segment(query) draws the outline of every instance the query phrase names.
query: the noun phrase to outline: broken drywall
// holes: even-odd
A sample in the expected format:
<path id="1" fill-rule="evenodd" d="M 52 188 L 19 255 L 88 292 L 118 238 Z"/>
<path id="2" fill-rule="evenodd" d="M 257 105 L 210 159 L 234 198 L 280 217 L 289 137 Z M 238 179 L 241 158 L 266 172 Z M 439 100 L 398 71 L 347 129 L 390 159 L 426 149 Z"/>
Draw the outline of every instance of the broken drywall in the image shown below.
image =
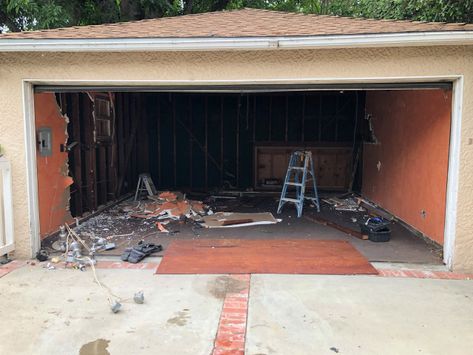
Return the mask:
<path id="1" fill-rule="evenodd" d="M 50 93 L 39 93 L 35 95 L 34 103 L 35 109 L 35 122 L 36 128 L 43 127 L 49 127 L 51 130 L 51 155 L 47 156 L 42 156 L 37 149 L 38 200 L 39 198 L 40 231 L 41 239 L 58 229 L 60 225 L 73 220 L 69 210 L 70 188 L 74 180 L 69 176 L 68 159 L 68 154 L 66 149 L 68 137 L 67 130 L 68 121 L 67 116 L 62 115 L 54 94 Z"/>

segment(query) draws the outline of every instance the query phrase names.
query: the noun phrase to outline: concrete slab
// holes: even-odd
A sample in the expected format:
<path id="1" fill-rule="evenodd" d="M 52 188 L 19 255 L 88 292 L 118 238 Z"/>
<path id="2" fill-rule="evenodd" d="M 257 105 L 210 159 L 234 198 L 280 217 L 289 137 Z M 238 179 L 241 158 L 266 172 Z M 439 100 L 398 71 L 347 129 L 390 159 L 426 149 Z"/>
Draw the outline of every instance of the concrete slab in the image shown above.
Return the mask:
<path id="1" fill-rule="evenodd" d="M 212 292 L 217 275 L 155 276 L 152 270 L 97 270 L 101 281 L 122 298 L 132 298 L 135 292 L 143 289 L 146 302 L 142 305 L 135 304 L 132 300 L 124 301 L 122 311 L 113 315 L 102 291 L 93 281 L 91 271 L 82 272 L 75 270 L 48 270 L 37 266 L 23 266 L 0 279 L 0 354 L 78 354 L 82 355 L 105 354 L 208 354 L 212 351 L 223 300 Z M 109 352 L 95 352 L 99 349 Z"/>
<path id="2" fill-rule="evenodd" d="M 408 270 L 414 270 L 431 271 L 435 271 L 448 272 L 449 270 L 447 266 L 443 264 L 439 265 L 440 264 L 433 264 L 411 263 L 406 263 L 384 262 L 370 262 L 376 269 L 385 269 Z"/>
<path id="3" fill-rule="evenodd" d="M 251 284 L 246 349 L 246 355 L 282 354 L 470 354 L 473 347 L 473 282 L 423 279 L 400 279 L 363 276 L 257 275 L 253 275 Z"/>

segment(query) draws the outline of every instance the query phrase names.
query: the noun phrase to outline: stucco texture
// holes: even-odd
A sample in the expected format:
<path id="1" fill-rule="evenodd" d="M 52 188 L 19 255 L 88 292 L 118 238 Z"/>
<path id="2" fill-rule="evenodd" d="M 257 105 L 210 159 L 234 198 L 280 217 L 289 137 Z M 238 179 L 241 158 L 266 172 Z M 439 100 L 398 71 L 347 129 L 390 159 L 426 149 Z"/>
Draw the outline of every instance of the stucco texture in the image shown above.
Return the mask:
<path id="1" fill-rule="evenodd" d="M 11 160 L 14 179 L 14 196 L 16 252 L 20 256 L 30 256 L 30 229 L 28 215 L 28 205 L 23 106 L 22 98 L 23 92 L 22 79 L 49 80 L 192 80 L 260 80 L 310 78 L 362 78 L 449 75 L 464 75 L 464 87 L 460 177 L 456 242 L 455 247 L 454 268 L 473 271 L 473 203 L 471 196 L 473 184 L 473 145 L 469 145 L 469 138 L 473 136 L 473 47 L 436 47 L 369 49 L 306 50 L 294 51 L 284 50 L 241 52 L 234 51 L 200 52 L 97 53 L 0 53 L 0 142 L 5 148 L 6 156 Z"/>

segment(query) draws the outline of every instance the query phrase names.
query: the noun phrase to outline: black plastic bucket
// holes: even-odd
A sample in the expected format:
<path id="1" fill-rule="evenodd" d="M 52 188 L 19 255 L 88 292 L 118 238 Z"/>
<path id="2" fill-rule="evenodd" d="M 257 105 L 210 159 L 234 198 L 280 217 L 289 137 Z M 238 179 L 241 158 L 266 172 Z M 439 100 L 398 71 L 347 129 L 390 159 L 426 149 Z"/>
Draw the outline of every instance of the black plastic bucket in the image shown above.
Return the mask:
<path id="1" fill-rule="evenodd" d="M 391 234 L 391 229 L 387 227 L 374 231 L 369 231 L 368 235 L 368 239 L 371 241 L 376 242 L 387 242 L 390 240 Z"/>
<path id="2" fill-rule="evenodd" d="M 375 218 L 370 218 L 366 221 L 359 224 L 362 233 L 369 236 L 368 237 L 369 240 L 375 242 L 386 242 L 390 240 L 391 234 L 391 230 L 389 226 L 391 222 L 378 217 L 373 217 Z"/>

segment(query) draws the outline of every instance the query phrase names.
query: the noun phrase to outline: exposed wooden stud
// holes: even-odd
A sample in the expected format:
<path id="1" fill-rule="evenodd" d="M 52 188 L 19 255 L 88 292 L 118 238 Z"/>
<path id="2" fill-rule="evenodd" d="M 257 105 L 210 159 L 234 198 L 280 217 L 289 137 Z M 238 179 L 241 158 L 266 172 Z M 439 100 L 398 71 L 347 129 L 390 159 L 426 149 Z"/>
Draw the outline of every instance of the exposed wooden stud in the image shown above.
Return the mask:
<path id="1" fill-rule="evenodd" d="M 240 147 L 240 122 L 241 102 L 241 95 L 238 95 L 237 106 L 237 113 L 236 142 L 236 186 L 239 187 L 239 175 Z"/>
<path id="2" fill-rule="evenodd" d="M 137 119 L 131 121 L 132 125 L 131 132 L 128 137 L 126 146 L 125 159 L 123 174 L 119 177 L 116 196 L 120 196 L 123 187 L 124 181 L 126 176 L 130 176 L 130 161 L 135 145 L 137 138 L 136 136 L 137 130 L 141 117 L 137 117 Z"/>
<path id="3" fill-rule="evenodd" d="M 209 190 L 208 189 L 208 97 L 206 94 L 205 98 L 204 115 L 204 124 L 205 140 L 204 144 L 205 152 L 205 157 L 204 163 L 205 167 L 204 176 L 204 183 L 205 191 Z"/>
<path id="4" fill-rule="evenodd" d="M 257 173 L 256 168 L 257 170 L 256 161 L 256 115 L 257 95 L 253 95 L 253 102 L 252 133 L 252 141 L 253 143 L 251 156 L 253 160 L 252 165 L 253 165 L 252 174 L 253 188 L 257 187 L 256 186 L 256 175 Z"/>
<path id="5" fill-rule="evenodd" d="M 188 134 L 189 136 L 189 184 L 191 191 L 193 188 L 193 142 L 192 135 Z M 190 131 L 192 131 L 193 123 L 193 111 L 192 98 L 192 94 L 190 94 L 189 97 L 189 123 Z"/>
<path id="6" fill-rule="evenodd" d="M 224 168 L 223 170 L 224 162 L 224 97 L 222 94 L 220 102 L 220 168 L 220 186 L 223 186 L 224 174 Z"/>
<path id="7" fill-rule="evenodd" d="M 81 94 L 81 108 L 83 108 L 81 115 L 81 122 L 83 123 L 84 141 L 84 146 L 85 150 L 84 159 L 85 180 L 86 182 L 85 186 L 87 207 L 88 211 L 94 211 L 97 207 L 96 166 L 96 150 L 94 136 L 94 126 L 91 101 L 87 94 Z"/>
<path id="8" fill-rule="evenodd" d="M 303 97 L 302 110 L 301 129 L 301 141 L 304 142 L 305 140 L 305 124 L 306 106 L 306 96 L 307 96 L 304 92 Z"/>
<path id="9" fill-rule="evenodd" d="M 74 200 L 75 211 L 76 217 L 80 216 L 84 213 L 83 206 L 83 190 L 82 167 L 82 156 L 83 146 L 81 138 L 81 124 L 79 102 L 79 94 L 75 93 L 71 95 L 71 112 L 72 136 L 69 140 L 72 144 L 72 140 L 78 143 L 69 154 L 69 157 L 72 152 L 74 163 L 74 174 L 73 178 L 76 189 Z"/>
<path id="10" fill-rule="evenodd" d="M 130 118 L 131 114 L 130 101 L 130 93 L 124 93 L 123 96 L 124 109 L 123 120 L 123 132 L 124 154 L 124 162 L 122 175 L 123 179 L 120 184 L 120 180 L 119 179 L 118 194 L 119 197 L 122 192 L 122 188 L 125 180 L 130 181 L 131 177 L 131 169 L 129 169 L 129 164 L 127 160 L 127 153 L 132 142 L 129 141 L 131 127 L 130 126 Z M 128 190 L 124 191 L 128 193 Z"/>
<path id="11" fill-rule="evenodd" d="M 160 94 L 158 94 L 158 99 L 156 100 L 157 104 L 157 147 L 158 175 L 158 186 L 162 186 L 162 176 L 161 171 L 162 173 L 161 164 L 162 164 L 161 160 L 161 116 L 161 101 Z"/>
<path id="12" fill-rule="evenodd" d="M 285 141 L 287 144 L 288 140 L 288 127 L 289 103 L 289 96 L 290 95 L 286 94 L 285 107 Z"/>
<path id="13" fill-rule="evenodd" d="M 335 114 L 334 120 L 335 122 L 335 141 L 338 141 L 338 116 L 339 110 L 338 112 L 339 104 L 339 95 L 336 95 Z"/>
<path id="14" fill-rule="evenodd" d="M 318 125 L 318 142 L 321 142 L 322 121 L 322 103 L 323 101 L 322 96 L 323 95 L 319 94 L 319 116 L 317 121 Z"/>
<path id="15" fill-rule="evenodd" d="M 246 129 L 248 132 L 249 128 L 249 109 L 250 103 L 249 105 L 250 99 L 249 101 L 249 96 L 250 95 L 246 94 Z"/>
<path id="16" fill-rule="evenodd" d="M 145 104 L 147 96 L 144 96 L 147 94 L 138 94 L 137 101 L 137 115 L 140 121 L 140 126 L 137 144 L 137 159 L 136 159 L 139 164 L 139 169 L 137 173 L 136 179 L 138 179 L 138 175 L 142 173 L 149 172 L 150 168 L 149 145 L 149 137 L 148 120 L 143 118 L 148 117 L 147 108 L 148 106 Z"/>
<path id="17" fill-rule="evenodd" d="M 257 95 L 254 95 L 253 100 L 253 125 L 252 140 L 254 144 L 256 141 L 256 121 L 257 103 Z"/>
<path id="18" fill-rule="evenodd" d="M 117 149 L 117 133 L 116 110 L 116 97 L 113 93 L 109 93 L 109 97 L 111 104 L 111 126 L 112 132 L 111 141 L 106 149 L 107 151 L 107 178 L 108 182 L 107 191 L 108 192 L 107 201 L 113 200 L 116 198 L 115 191 L 116 193 L 117 175 L 117 162 L 118 158 Z"/>
<path id="19" fill-rule="evenodd" d="M 355 120 L 353 134 L 352 156 L 352 160 L 351 164 L 352 170 L 350 182 L 348 191 L 351 192 L 353 191 L 353 187 L 355 180 L 356 176 L 357 168 L 359 164 L 362 148 L 362 144 L 359 144 L 357 150 L 357 140 L 356 142 L 357 135 L 357 131 L 359 116 L 359 100 L 358 91 L 355 91 Z M 356 150 L 356 156 L 354 155 Z"/>
<path id="20" fill-rule="evenodd" d="M 132 106 L 132 110 L 130 113 L 130 119 L 132 128 L 135 123 L 134 121 L 139 120 L 136 123 L 136 133 L 134 139 L 134 143 L 132 149 L 131 170 L 131 177 L 129 181 L 129 190 L 134 188 L 136 184 L 138 177 L 138 165 L 139 167 L 138 161 L 141 159 L 138 159 L 138 146 L 141 141 L 140 130 L 141 122 L 141 118 L 138 107 L 139 93 L 133 93 L 131 97 L 132 103 L 131 108 Z"/>
<path id="21" fill-rule="evenodd" d="M 122 170 L 124 158 L 123 149 L 123 120 L 122 118 L 123 114 L 122 93 L 115 93 L 115 117 L 117 148 L 117 179 Z M 115 187 L 115 193 L 116 191 L 116 185 Z"/>
<path id="22" fill-rule="evenodd" d="M 67 114 L 69 109 L 69 105 L 67 97 L 67 94 L 63 93 L 59 94 L 59 105 L 61 112 L 62 116 L 63 115 Z"/>
<path id="23" fill-rule="evenodd" d="M 268 141 L 271 141 L 272 139 L 272 95 L 270 95 L 269 98 L 269 122 L 268 126 L 269 132 L 269 136 Z"/>
<path id="24" fill-rule="evenodd" d="M 98 174 L 97 179 L 97 183 L 98 205 L 106 204 L 107 200 L 107 175 L 106 152 L 106 148 L 100 144 L 97 148 L 97 154 L 98 158 L 96 162 L 97 164 L 97 169 Z"/>
<path id="25" fill-rule="evenodd" d="M 174 188 L 178 187 L 177 186 L 177 150 L 176 129 L 176 114 L 175 95 L 171 93 L 172 107 L 172 119 L 173 141 L 173 174 Z"/>
<path id="26" fill-rule="evenodd" d="M 126 163 L 126 172 L 127 180 L 126 192 L 129 192 L 133 184 L 132 184 L 134 168 L 134 163 L 133 155 L 134 145 L 136 141 L 133 136 L 133 140 L 128 140 L 127 151 L 129 148 L 129 157 Z M 132 119 L 134 112 L 134 102 L 132 93 L 125 94 L 127 99 L 128 113 L 126 117 L 126 120 L 128 128 L 126 132 L 130 132 L 131 126 L 132 128 L 134 124 L 134 120 Z M 130 135 L 127 136 L 130 137 Z"/>

